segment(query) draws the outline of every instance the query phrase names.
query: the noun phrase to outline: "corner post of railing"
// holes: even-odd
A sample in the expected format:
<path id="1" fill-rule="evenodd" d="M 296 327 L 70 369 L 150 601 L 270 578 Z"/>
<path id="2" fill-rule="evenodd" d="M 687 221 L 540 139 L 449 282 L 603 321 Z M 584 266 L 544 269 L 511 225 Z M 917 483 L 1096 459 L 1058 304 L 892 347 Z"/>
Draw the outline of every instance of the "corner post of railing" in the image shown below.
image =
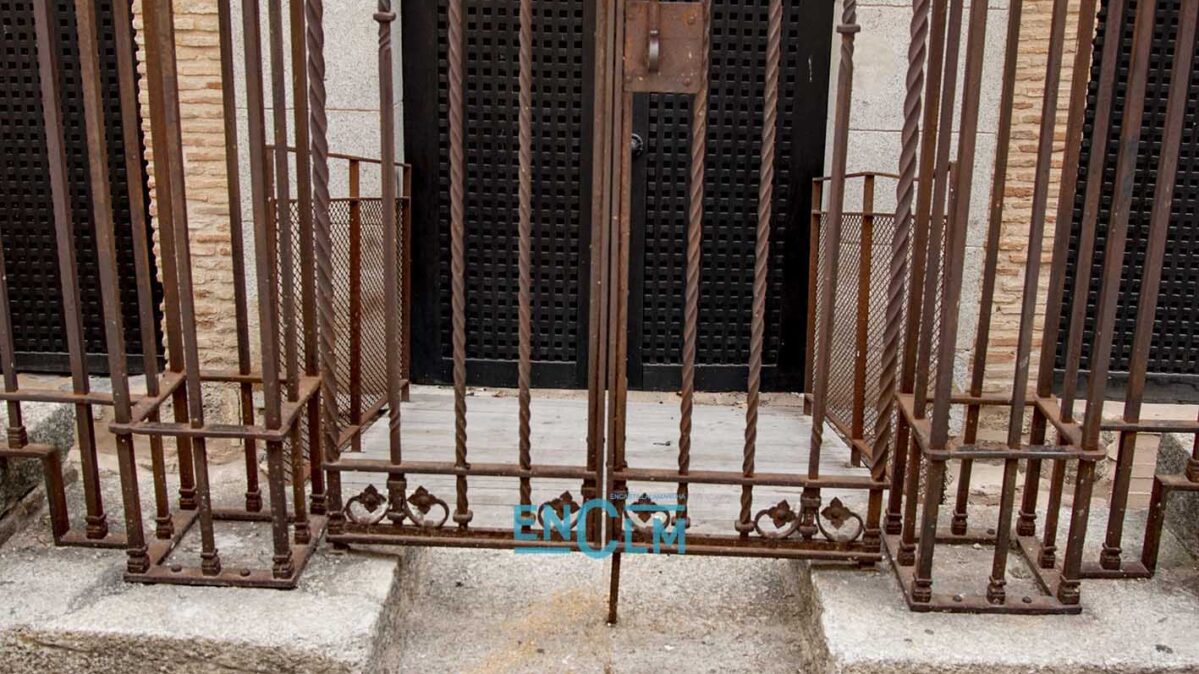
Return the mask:
<path id="1" fill-rule="evenodd" d="M 866 376 L 869 324 L 870 290 L 873 258 L 872 253 L 873 241 L 875 174 L 867 173 L 863 178 L 862 223 L 859 244 L 859 259 L 856 322 L 856 344 L 854 366 L 854 387 L 853 402 L 851 463 L 855 467 L 861 466 L 861 451 L 859 441 L 864 441 L 865 434 Z"/>
<path id="2" fill-rule="evenodd" d="M 349 216 L 349 262 L 348 267 L 349 293 L 350 351 L 349 365 L 350 427 L 360 427 L 362 422 L 362 320 L 361 287 L 362 231 L 360 190 L 361 178 L 361 161 L 357 158 L 349 158 L 348 163 Z M 361 436 L 356 432 L 352 439 L 352 451 L 357 452 L 361 450 Z"/>
<path id="3" fill-rule="evenodd" d="M 818 271 L 820 256 L 819 246 L 820 242 L 820 227 L 822 216 L 823 182 L 819 177 L 812 180 L 809 237 L 808 292 L 806 325 L 804 381 L 804 414 L 811 415 L 811 395 L 813 391 L 816 317 L 818 297 Z"/>

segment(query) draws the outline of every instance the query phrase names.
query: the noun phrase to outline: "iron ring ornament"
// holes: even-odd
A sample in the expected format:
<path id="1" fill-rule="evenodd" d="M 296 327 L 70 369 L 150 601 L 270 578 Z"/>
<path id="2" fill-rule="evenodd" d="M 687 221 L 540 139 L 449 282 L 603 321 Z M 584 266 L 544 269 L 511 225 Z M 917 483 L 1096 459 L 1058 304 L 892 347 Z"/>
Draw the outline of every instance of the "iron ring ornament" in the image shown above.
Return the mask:
<path id="1" fill-rule="evenodd" d="M 829 505 L 820 510 L 815 520 L 816 525 L 821 534 L 832 543 L 847 544 L 855 541 L 862 537 L 865 532 L 865 525 L 862 517 L 852 511 L 838 498 L 833 498 Z M 801 514 L 793 509 L 786 499 L 773 506 L 758 512 L 753 521 L 754 530 L 764 538 L 778 540 L 789 538 L 798 531 L 802 522 Z M 765 528 L 762 522 L 769 518 L 770 526 Z M 852 521 L 851 529 L 844 530 Z"/>
<path id="2" fill-rule="evenodd" d="M 631 504 L 632 508 L 625 508 L 623 512 L 625 520 L 636 533 L 645 536 L 653 536 L 656 521 L 661 530 L 665 530 L 673 523 L 677 522 L 677 518 L 670 508 L 659 505 L 646 494 L 642 494 L 638 499 Z"/>
<path id="3" fill-rule="evenodd" d="M 541 504 L 536 511 L 536 520 L 543 530 L 547 528 L 544 519 L 544 511 L 548 508 L 556 514 L 559 522 L 568 523 L 568 529 L 574 532 L 581 509 L 570 492 L 566 491 L 557 497 Z"/>
<path id="4" fill-rule="evenodd" d="M 441 529 L 450 517 L 450 510 L 447 503 L 421 486 L 406 498 L 401 500 L 398 509 L 398 515 L 393 522 L 398 525 L 407 520 L 416 526 L 425 529 Z M 388 517 L 392 509 L 385 507 L 390 500 L 373 485 L 368 485 L 363 491 L 348 500 L 343 507 L 343 513 L 348 520 L 357 524 L 370 526 L 378 524 Z"/>

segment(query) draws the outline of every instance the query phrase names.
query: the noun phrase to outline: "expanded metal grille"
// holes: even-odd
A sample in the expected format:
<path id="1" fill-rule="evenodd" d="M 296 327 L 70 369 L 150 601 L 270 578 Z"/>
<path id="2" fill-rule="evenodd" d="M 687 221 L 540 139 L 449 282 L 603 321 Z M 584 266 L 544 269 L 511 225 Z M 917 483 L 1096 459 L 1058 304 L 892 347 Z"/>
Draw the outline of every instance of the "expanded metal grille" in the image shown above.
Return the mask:
<path id="1" fill-rule="evenodd" d="M 756 0 L 724 0 L 713 3 L 709 112 L 705 180 L 705 227 L 701 263 L 697 361 L 702 364 L 743 364 L 748 362 L 759 172 L 767 17 L 767 3 Z M 690 96 L 650 95 L 646 208 L 643 361 L 648 364 L 680 363 L 689 171 Z M 802 75 L 809 72 L 801 35 L 803 3 L 785 3 L 777 146 L 777 164 L 767 300 L 765 364 L 778 363 L 787 225 L 799 200 L 792 197 L 793 124 Z"/>
<path id="2" fill-rule="evenodd" d="M 338 395 L 337 407 L 341 425 L 352 424 L 352 404 L 356 392 L 360 397 L 358 409 L 362 414 L 383 403 L 386 397 L 386 359 L 389 347 L 385 332 L 386 306 L 384 285 L 386 277 L 384 234 L 382 224 L 382 200 L 378 198 L 332 199 L 330 206 L 333 245 L 334 299 Z M 296 320 L 300 321 L 302 315 L 299 223 L 297 202 L 292 200 L 291 217 Z M 353 272 L 358 271 L 359 309 L 356 314 L 352 309 Z M 297 350 L 302 368 L 305 354 L 301 331 L 297 329 L 299 342 Z M 359 258 L 355 263 L 351 253 L 356 230 L 359 238 Z M 353 369 L 356 356 L 361 370 L 357 390 L 353 383 Z M 397 223 L 402 222 L 405 201 L 397 200 Z M 403 359 L 405 346 L 402 341 L 390 347 Z M 399 326 L 407 319 L 401 305 L 393 308 L 399 318 Z M 397 284 L 402 282 L 402 268 L 396 268 Z M 353 328 L 356 315 L 359 323 L 358 331 Z M 359 346 L 355 353 L 355 333 Z M 397 246 L 401 242 L 397 228 Z"/>
<path id="3" fill-rule="evenodd" d="M 1194 351 L 1199 344 L 1199 335 L 1193 317 L 1199 306 L 1199 297 L 1195 290 L 1199 277 L 1199 123 L 1199 68 L 1195 68 L 1188 86 L 1188 98 L 1168 240 L 1165 249 L 1160 293 L 1148 366 L 1149 372 L 1163 374 L 1197 374 Z M 1123 276 L 1113 339 L 1111 370 L 1128 371 L 1150 218 L 1168 96 L 1175 35 L 1181 2 L 1177 0 L 1158 0 L 1139 154 L 1137 163 Z M 1125 78 L 1117 78 L 1102 179 L 1102 193 L 1091 282 L 1087 291 L 1087 317 L 1083 336 L 1082 370 L 1090 370 L 1089 344 L 1093 343 L 1095 315 L 1115 178 L 1117 149 L 1127 88 Z M 1094 47 L 1084 141 L 1082 147 L 1067 279 L 1074 279 L 1085 187 L 1092 146 L 1091 140 L 1103 44 L 1108 38 L 1109 12 L 1105 3 L 1100 12 L 1098 33 Z M 1126 73 L 1131 57 L 1133 23 L 1137 2 L 1128 3 L 1121 36 L 1120 71 Z M 1079 290 L 1068 280 L 1062 318 L 1068 326 L 1071 299 Z M 1063 330 L 1058 346 L 1057 367 L 1064 368 L 1067 335 Z"/>
<path id="4" fill-rule="evenodd" d="M 464 2 L 466 27 L 465 74 L 466 241 L 467 357 L 514 361 L 518 358 L 518 203 L 518 158 L 519 0 L 468 0 Z M 583 225 L 580 186 L 584 182 L 581 146 L 590 129 L 583 121 L 584 86 L 583 47 L 585 39 L 583 3 L 576 0 L 540 0 L 534 4 L 533 139 L 533 360 L 575 363 L 578 357 L 580 254 L 590 234 Z M 440 114 L 439 200 L 440 308 L 443 356 L 452 356 L 450 292 L 448 120 Z M 439 98 L 442 111 L 447 108 L 446 1 L 439 0 Z"/>
<path id="5" fill-rule="evenodd" d="M 0 0 L 0 18 L 5 36 L 0 54 L 0 142 L 6 157 L 0 168 L 0 227 L 6 258 L 16 345 L 21 366 L 31 369 L 66 371 L 66 336 L 58 290 L 59 280 L 40 93 L 32 0 Z M 61 70 L 62 101 L 72 214 L 74 218 L 86 346 L 91 355 L 105 352 L 97 263 L 90 212 L 87 159 L 73 1 L 57 1 Z M 98 3 L 100 58 L 104 94 L 108 160 L 117 237 L 120 278 L 130 280 L 121 284 L 127 352 L 140 353 L 142 347 L 137 318 L 137 304 L 125 158 L 121 137 L 116 60 L 111 3 Z M 162 297 L 159 285 L 154 283 L 155 297 Z M 94 369 L 99 370 L 100 359 L 92 359 Z"/>

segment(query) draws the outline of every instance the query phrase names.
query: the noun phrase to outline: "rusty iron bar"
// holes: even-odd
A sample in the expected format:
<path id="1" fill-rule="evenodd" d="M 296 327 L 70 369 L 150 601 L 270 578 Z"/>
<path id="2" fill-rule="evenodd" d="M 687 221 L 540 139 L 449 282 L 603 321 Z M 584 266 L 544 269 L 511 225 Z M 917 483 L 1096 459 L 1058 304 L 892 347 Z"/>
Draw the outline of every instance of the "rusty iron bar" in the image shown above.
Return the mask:
<path id="1" fill-rule="evenodd" d="M 360 161 L 350 160 L 348 167 L 348 189 L 351 200 L 349 218 L 350 236 L 349 259 L 350 323 L 350 420 L 352 425 L 360 425 L 362 421 L 362 317 L 361 294 L 362 226 L 360 193 L 361 173 Z M 352 448 L 355 452 L 361 450 L 361 435 L 356 435 Z"/>
<path id="2" fill-rule="evenodd" d="M 463 0 L 448 0 L 448 43 L 447 48 L 449 129 L 451 268 L 451 332 L 453 369 L 456 463 L 464 468 L 467 464 L 466 346 L 465 229 L 465 178 L 464 99 L 465 78 L 464 65 L 465 33 Z M 466 478 L 458 477 L 456 483 L 456 498 L 454 521 L 464 530 L 474 516 L 469 509 Z"/>
<path id="3" fill-rule="evenodd" d="M 518 321 L 519 343 L 518 369 L 519 407 L 519 461 L 523 468 L 531 465 L 531 396 L 530 391 L 532 376 L 532 267 L 533 149 L 532 145 L 533 105 L 533 0 L 521 0 L 519 10 L 519 109 L 518 113 L 519 173 L 519 224 L 519 258 Z M 523 478 L 520 484 L 520 503 L 526 507 L 532 504 L 531 481 Z"/>
<path id="4" fill-rule="evenodd" d="M 760 155 L 759 184 L 754 260 L 753 290 L 745 434 L 742 471 L 746 478 L 754 476 L 758 427 L 763 346 L 765 339 L 765 323 L 770 245 L 770 230 L 773 214 L 775 167 L 775 148 L 777 135 L 779 76 L 781 58 L 782 0 L 770 0 L 768 8 L 767 39 L 764 78 L 763 111 L 763 126 Z M 752 486 L 744 486 L 741 492 L 739 517 L 735 527 L 742 537 L 747 537 L 752 530 Z"/>
<path id="5" fill-rule="evenodd" d="M 985 380 L 1000 239 L 1002 231 L 1013 114 L 1013 103 L 1023 9 L 1023 0 L 1013 0 L 1010 4 L 1000 99 L 994 167 L 991 191 L 977 324 L 969 388 L 969 395 L 981 396 Z M 950 531 L 956 535 L 965 535 L 968 527 L 967 510 L 970 492 L 973 462 L 970 458 L 960 461 L 957 489 Z M 963 437 L 963 443 L 973 444 L 977 438 L 981 406 L 976 404 L 967 405 Z"/>
<path id="6" fill-rule="evenodd" d="M 1049 182 L 1053 159 L 1056 116 L 1047 111 L 1056 111 L 1064 47 L 1068 0 L 1055 0 L 1052 12 L 1046 70 L 1038 144 L 1027 255 L 1012 393 L 1007 442 L 1008 448 L 1017 449 L 1022 446 L 1024 413 L 1029 375 L 1035 315 L 1037 305 L 1045 222 L 1049 193 Z M 1000 605 L 1006 601 L 1006 570 L 1012 532 L 1012 518 L 1015 505 L 1018 460 L 1008 458 L 1004 464 L 1001 499 L 992 569 L 987 591 L 987 600 Z"/>
<path id="7" fill-rule="evenodd" d="M 831 347 L 834 337 L 834 311 L 841 238 L 841 222 L 844 205 L 846 168 L 848 153 L 850 109 L 852 105 L 854 38 L 860 27 L 857 23 L 857 0 L 845 0 L 841 20 L 836 29 L 841 36 L 840 51 L 829 197 L 829 216 L 823 231 L 823 256 L 826 261 L 827 276 L 821 289 L 820 303 L 823 309 L 818 327 L 818 343 L 814 374 L 811 432 L 807 474 L 812 479 L 820 476 L 820 462 L 826 414 Z M 818 531 L 817 513 L 821 500 L 819 489 L 805 488 L 801 498 L 801 515 L 800 534 L 805 538 L 812 538 Z"/>
<path id="8" fill-rule="evenodd" d="M 307 58 L 306 0 L 289 0 L 290 57 L 292 66 L 292 93 L 296 148 L 295 169 L 297 180 L 296 189 L 299 226 L 301 338 L 304 377 L 319 376 L 318 340 L 314 228 L 314 186 Z M 326 513 L 324 475 L 320 468 L 322 456 L 320 399 L 314 396 L 309 402 L 306 418 L 307 446 L 309 454 L 309 479 L 312 485 L 311 511 L 315 514 Z M 293 451 L 293 467 L 302 471 L 302 455 L 298 448 Z M 302 490 L 304 478 L 292 479 Z M 302 497 L 301 493 L 294 498 L 299 510 Z"/>
<path id="9" fill-rule="evenodd" d="M 68 346 L 73 392 L 87 394 L 89 389 L 74 227 L 70 206 L 70 185 L 67 167 L 59 74 L 61 70 L 56 11 L 48 5 L 47 0 L 37 0 L 34 7 L 43 120 L 46 132 L 48 163 L 58 262 L 63 315 Z M 109 536 L 109 529 L 103 505 L 97 458 L 94 422 L 90 405 L 80 402 L 75 404 L 76 438 L 80 453 L 86 512 L 86 538 L 93 540 L 103 540 Z"/>
<path id="10" fill-rule="evenodd" d="M 700 281 L 704 217 L 704 206 L 710 79 L 708 74 L 711 45 L 710 30 L 704 30 L 700 56 L 702 61 L 698 88 L 691 99 L 689 149 L 688 206 L 684 270 L 683 325 L 683 339 L 681 353 L 681 385 L 678 465 L 680 476 L 684 476 L 690 471 L 694 399 L 696 357 L 698 336 Z M 682 480 L 677 487 L 679 511 L 676 516 L 685 522 L 687 517 L 688 484 Z M 652 72 L 655 58 L 653 25 L 655 12 L 659 11 L 658 2 L 649 2 L 651 29 L 649 54 Z M 705 15 L 710 16 L 712 0 L 703 0 Z"/>
<path id="11" fill-rule="evenodd" d="M 153 277 L 146 208 L 145 174 L 142 163 L 141 124 L 139 108 L 131 8 L 124 3 L 113 3 L 114 43 L 117 59 L 122 141 L 125 161 L 138 305 L 138 320 L 142 351 L 143 372 L 147 397 L 159 394 L 158 337 L 152 290 Z M 169 540 L 174 534 L 166 476 L 166 468 L 162 438 L 150 438 L 151 470 L 155 502 L 155 537 L 161 540 Z"/>
<path id="12" fill-rule="evenodd" d="M 853 387 L 851 425 L 851 437 L 857 439 L 864 438 L 867 353 L 868 347 L 870 284 L 872 271 L 875 188 L 876 179 L 873 175 L 865 177 L 863 182 L 862 227 L 860 235 L 855 320 L 855 353 L 853 369 Z M 861 450 L 855 443 L 851 448 L 851 466 L 861 467 Z"/>
<path id="13" fill-rule="evenodd" d="M 229 0 L 219 0 L 218 5 L 222 91 L 222 105 L 226 151 L 226 167 L 229 208 L 230 238 L 233 273 L 238 369 L 241 374 L 248 374 L 252 369 L 250 347 L 248 299 L 246 293 L 246 279 L 240 180 L 235 178 L 239 173 L 236 90 L 232 84 L 235 80 L 235 48 L 233 43 L 232 10 Z M 246 510 L 253 512 L 262 511 L 262 497 L 258 479 L 258 458 L 257 443 L 250 438 L 243 444 L 247 485 L 245 497 Z M 239 396 L 241 423 L 248 425 L 254 425 L 253 386 L 247 382 L 239 385 Z"/>
<path id="14" fill-rule="evenodd" d="M 324 19 L 324 0 L 305 0 L 305 45 L 306 67 L 313 208 L 312 221 L 312 239 L 316 278 L 317 329 L 321 411 L 319 423 L 320 429 L 321 460 L 337 461 L 340 451 L 340 431 L 337 410 L 338 384 L 337 380 L 336 321 L 334 310 L 334 270 L 331 214 L 328 131 Z M 324 509 L 328 516 L 330 532 L 337 531 L 342 523 L 342 510 L 340 476 L 330 473 L 325 481 Z M 360 300 L 360 288 L 350 288 L 351 301 Z M 313 501 L 315 507 L 318 503 L 316 478 L 314 472 Z M 358 233 L 359 227 L 351 218 L 351 237 Z M 350 208 L 357 210 L 359 204 L 356 200 Z M 360 419 L 350 418 L 357 425 Z"/>
<path id="15" fill-rule="evenodd" d="M 262 371 L 265 422 L 267 429 L 281 429 L 281 399 L 278 351 L 279 332 L 276 291 L 278 278 L 276 263 L 274 232 L 278 224 L 270 207 L 271 189 L 267 174 L 269 165 L 266 138 L 264 87 L 262 68 L 261 30 L 258 0 L 249 0 L 243 4 L 243 33 L 246 37 L 244 54 L 245 59 L 252 197 L 254 221 Z M 274 553 L 272 575 L 277 578 L 291 577 L 295 570 L 289 543 L 286 498 L 284 492 L 283 443 L 276 440 L 267 443 L 268 465 L 268 479 L 271 485 L 271 508 Z"/>
<path id="16" fill-rule="evenodd" d="M 385 323 L 385 339 L 388 345 L 385 364 L 388 417 L 389 456 L 392 464 L 402 464 L 400 368 L 400 355 L 395 347 L 399 340 L 398 318 L 396 311 L 399 301 L 398 279 L 395 271 L 399 267 L 396 212 L 397 188 L 393 167 L 395 163 L 395 107 L 392 72 L 391 28 L 396 17 L 390 0 L 379 0 L 374 18 L 378 24 L 378 58 L 380 97 L 381 187 L 385 279 L 384 290 L 386 304 Z M 404 514 L 397 509 L 405 502 L 406 483 L 403 473 L 390 470 L 387 483 L 391 511 L 387 515 L 395 522 L 399 522 Z"/>
<path id="17" fill-rule="evenodd" d="M 105 341 L 114 403 L 113 410 L 115 421 L 128 421 L 132 404 L 126 370 L 124 332 L 120 301 L 116 238 L 108 160 L 99 52 L 98 21 L 95 4 L 88 0 L 76 0 L 75 7 L 83 98 L 85 133 L 89 149 L 88 155 L 91 210 L 94 225 L 104 321 Z M 132 436 L 126 432 L 115 435 L 124 511 L 127 560 L 127 570 L 135 573 L 143 571 L 149 566 L 137 479 L 137 466 Z"/>

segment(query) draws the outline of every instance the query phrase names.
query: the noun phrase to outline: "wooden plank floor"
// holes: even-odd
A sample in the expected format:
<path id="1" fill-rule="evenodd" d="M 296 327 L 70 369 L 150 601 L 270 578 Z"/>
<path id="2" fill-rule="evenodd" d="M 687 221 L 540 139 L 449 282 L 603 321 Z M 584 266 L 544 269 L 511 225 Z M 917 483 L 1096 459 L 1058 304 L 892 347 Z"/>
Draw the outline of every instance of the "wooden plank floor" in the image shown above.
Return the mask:
<path id="1" fill-rule="evenodd" d="M 534 464 L 585 466 L 587 413 L 585 394 L 535 391 L 532 404 L 532 459 Z M 677 467 L 679 414 L 677 395 L 636 394 L 628 404 L 627 459 L 631 467 L 672 469 Z M 518 463 L 518 402 L 514 390 L 472 391 L 467 401 L 468 460 L 484 463 Z M 402 439 L 404 460 L 454 461 L 453 395 L 450 389 L 438 387 L 413 387 L 411 401 L 402 407 Z M 698 404 L 694 407 L 691 470 L 741 471 L 745 421 L 745 404 Z M 807 471 L 811 423 L 791 397 L 790 404 L 763 405 L 760 410 L 757 456 L 757 471 L 801 474 Z M 740 486 L 692 485 L 690 489 L 691 530 L 700 533 L 735 533 L 732 527 L 739 511 Z M 468 495 L 476 526 L 511 528 L 514 504 L 519 503 L 519 480 L 512 478 L 470 478 Z M 865 469 L 850 467 L 848 447 L 827 426 L 820 470 L 823 475 L 869 475 Z M 381 421 L 369 429 L 364 437 L 362 453 L 345 456 L 385 460 L 389 456 L 386 423 Z M 543 503 L 568 490 L 578 502 L 581 498 L 578 481 L 542 479 L 533 481 L 533 503 Z M 454 507 L 455 478 L 414 474 L 409 477 L 409 490 L 422 485 Z M 798 509 L 799 489 L 757 488 L 754 495 L 754 513 L 785 499 Z M 343 494 L 347 499 L 371 483 L 384 492 L 385 474 L 344 473 Z M 659 503 L 672 503 L 676 486 L 671 483 L 637 483 L 629 486 L 634 497 L 646 492 Z M 826 490 L 825 502 L 836 496 L 864 517 L 866 493 L 842 490 Z"/>

